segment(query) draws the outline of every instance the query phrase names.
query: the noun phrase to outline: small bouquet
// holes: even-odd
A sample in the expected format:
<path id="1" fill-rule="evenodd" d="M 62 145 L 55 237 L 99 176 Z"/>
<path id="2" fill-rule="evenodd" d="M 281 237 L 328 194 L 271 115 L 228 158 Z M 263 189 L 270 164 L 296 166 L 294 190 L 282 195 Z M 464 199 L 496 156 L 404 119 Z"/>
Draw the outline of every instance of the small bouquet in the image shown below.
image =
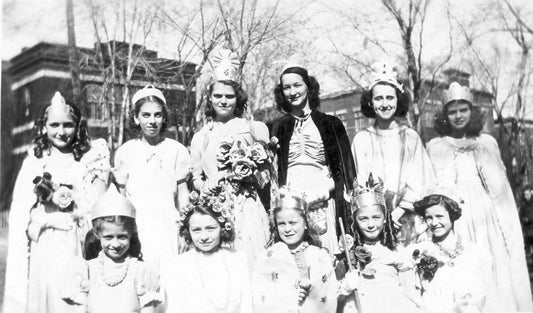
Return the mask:
<path id="1" fill-rule="evenodd" d="M 431 255 L 426 251 L 421 252 L 419 249 L 413 251 L 412 256 L 416 263 L 416 270 L 421 279 L 430 282 L 433 278 L 439 267 L 443 266 L 444 264 L 443 262 L 438 260 L 436 257 Z"/>
<path id="2" fill-rule="evenodd" d="M 45 205 L 46 210 L 54 210 L 56 209 L 62 212 L 73 212 L 75 204 L 73 200 L 73 186 L 71 185 L 62 183 L 58 184 L 52 181 L 52 177 L 50 173 L 46 172 L 41 176 L 35 177 L 33 181 L 34 185 L 33 191 L 37 196 L 37 202 Z"/>
<path id="3" fill-rule="evenodd" d="M 253 196 L 255 190 L 263 188 L 271 179 L 272 163 L 272 152 L 262 144 L 258 142 L 250 144 L 240 140 L 223 141 L 219 147 L 219 150 L 216 156 L 219 170 L 226 172 L 225 178 L 233 187 L 236 193 L 243 193 L 248 196 Z"/>

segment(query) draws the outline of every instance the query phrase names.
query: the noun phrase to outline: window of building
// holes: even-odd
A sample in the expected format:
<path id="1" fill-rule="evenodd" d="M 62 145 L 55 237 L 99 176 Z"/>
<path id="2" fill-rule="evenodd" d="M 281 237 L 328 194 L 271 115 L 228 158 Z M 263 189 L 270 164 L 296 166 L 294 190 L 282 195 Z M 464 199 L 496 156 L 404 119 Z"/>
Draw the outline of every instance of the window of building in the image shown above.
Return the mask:
<path id="1" fill-rule="evenodd" d="M 30 116 L 31 100 L 31 94 L 29 88 L 25 87 L 23 90 L 23 101 L 25 113 L 24 114 L 25 117 L 29 117 Z"/>
<path id="2" fill-rule="evenodd" d="M 102 98 L 102 86 L 93 84 L 87 86 L 86 93 L 87 91 L 87 105 L 89 109 L 89 118 L 97 120 L 106 120 L 109 116 L 105 99 Z"/>
<path id="3" fill-rule="evenodd" d="M 345 109 L 340 109 L 342 110 L 337 110 L 334 115 L 338 117 L 341 120 L 346 130 L 347 126 L 346 117 L 347 110 Z"/>
<path id="4" fill-rule="evenodd" d="M 360 111 L 356 111 L 354 112 L 355 124 L 355 132 L 357 132 L 371 125 L 371 119 L 370 119 L 363 115 L 364 114 Z"/>

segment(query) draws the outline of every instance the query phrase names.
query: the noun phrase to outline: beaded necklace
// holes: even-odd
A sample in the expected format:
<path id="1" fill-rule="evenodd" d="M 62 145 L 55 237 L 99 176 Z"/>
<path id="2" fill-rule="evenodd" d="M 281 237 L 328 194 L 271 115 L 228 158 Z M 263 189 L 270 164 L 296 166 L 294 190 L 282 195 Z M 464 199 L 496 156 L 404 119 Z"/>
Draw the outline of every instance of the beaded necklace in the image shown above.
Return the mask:
<path id="1" fill-rule="evenodd" d="M 455 259 L 463 252 L 464 248 L 462 244 L 461 236 L 457 236 L 456 244 L 454 248 L 450 249 L 444 248 L 440 242 L 435 243 L 438 248 L 439 248 L 440 252 L 440 254 L 448 258 L 447 264 L 453 267 L 455 264 Z"/>
<path id="2" fill-rule="evenodd" d="M 215 308 L 216 312 L 227 312 L 229 305 L 232 285 L 230 280 L 231 278 L 230 276 L 228 263 L 226 259 L 224 251 L 219 249 L 222 256 L 222 262 L 224 266 L 224 270 L 225 274 L 223 280 L 227 283 L 224 289 L 225 293 L 223 298 L 225 299 L 223 305 L 218 305 L 211 297 L 211 293 L 207 289 L 207 285 L 205 282 L 204 275 L 200 269 L 200 265 L 198 255 L 203 252 L 198 252 L 195 254 L 196 264 L 195 268 L 197 271 L 197 276 L 199 279 L 201 289 L 205 295 L 210 305 Z"/>
<path id="3" fill-rule="evenodd" d="M 100 257 L 99 265 L 100 267 L 99 271 L 103 282 L 108 286 L 110 287 L 114 287 L 120 284 L 124 281 L 127 276 L 130 265 L 130 260 L 131 260 L 130 256 L 127 256 L 124 262 L 124 265 L 119 268 L 124 268 L 124 269 L 120 275 L 112 275 L 111 278 L 107 277 L 111 275 L 105 273 L 104 258 L 105 257 Z"/>

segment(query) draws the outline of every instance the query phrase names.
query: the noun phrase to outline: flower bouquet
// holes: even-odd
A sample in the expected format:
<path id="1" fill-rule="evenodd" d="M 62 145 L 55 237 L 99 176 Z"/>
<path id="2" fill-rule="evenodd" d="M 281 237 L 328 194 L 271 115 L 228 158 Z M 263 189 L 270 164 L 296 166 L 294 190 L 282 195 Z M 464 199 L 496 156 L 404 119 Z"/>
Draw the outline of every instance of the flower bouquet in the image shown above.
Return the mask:
<path id="1" fill-rule="evenodd" d="M 421 280 L 425 280 L 429 282 L 432 280 L 439 267 L 443 266 L 444 264 L 443 262 L 438 260 L 436 257 L 431 255 L 426 251 L 421 252 L 419 249 L 413 251 L 412 257 L 415 261 L 416 265 L 416 270 Z"/>
<path id="2" fill-rule="evenodd" d="M 255 191 L 264 187 L 271 179 L 273 153 L 269 148 L 265 148 L 263 144 L 256 142 L 249 144 L 244 141 L 238 140 L 222 141 L 217 154 L 217 159 L 219 171 L 225 172 L 225 181 L 229 183 L 236 194 L 243 194 L 247 196 L 255 197 Z"/>
<path id="3" fill-rule="evenodd" d="M 34 185 L 33 191 L 37 196 L 37 200 L 36 204 L 40 203 L 44 205 L 46 212 L 60 211 L 63 212 L 73 212 L 75 208 L 75 203 L 73 200 L 73 186 L 69 184 L 57 183 L 53 182 L 51 174 L 46 172 L 41 176 L 35 177 L 33 181 Z"/>

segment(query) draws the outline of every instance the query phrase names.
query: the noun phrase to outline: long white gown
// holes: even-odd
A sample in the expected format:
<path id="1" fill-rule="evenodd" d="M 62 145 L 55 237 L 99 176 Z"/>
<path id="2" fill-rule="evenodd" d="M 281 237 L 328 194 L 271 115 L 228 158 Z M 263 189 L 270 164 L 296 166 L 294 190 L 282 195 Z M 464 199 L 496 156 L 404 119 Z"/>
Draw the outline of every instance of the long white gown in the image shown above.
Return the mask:
<path id="1" fill-rule="evenodd" d="M 533 311 L 533 304 L 529 279 L 525 258 L 524 245 L 517 209 L 496 141 L 491 135 L 482 134 L 478 137 L 460 140 L 449 137 L 441 137 L 433 139 L 428 145 L 428 152 L 438 180 L 441 185 L 455 190 L 461 199 L 462 216 L 455 224 L 455 231 L 463 240 L 467 244 L 478 246 L 489 251 L 492 257 L 493 265 L 490 272 L 486 273 L 486 281 L 491 281 L 483 311 Z"/>
<path id="2" fill-rule="evenodd" d="M 109 151 L 104 139 L 93 140 L 90 149 L 79 161 L 75 161 L 72 154 L 64 154 L 54 150 L 49 154 L 45 150 L 41 158 L 35 157 L 32 149 L 24 161 L 17 178 L 14 189 L 9 219 L 9 228 L 8 249 L 4 295 L 4 312 L 66 312 L 67 306 L 58 296 L 59 280 L 62 268 L 70 258 L 80 254 L 84 231 L 88 230 L 87 222 L 90 215 L 90 210 L 102 190 L 98 190 L 94 184 L 96 176 L 101 181 L 106 181 L 109 170 Z M 33 179 L 37 176 L 42 176 L 45 171 L 50 173 L 55 183 L 71 184 L 73 188 L 73 199 L 77 206 L 77 214 L 81 216 L 79 226 L 70 231 L 64 231 L 48 228 L 39 233 L 29 232 L 32 237 L 31 246 L 31 257 L 29 251 L 30 241 L 26 233 L 30 222 L 30 209 L 36 201 L 36 196 L 33 192 Z M 33 210 L 32 216 L 46 214 L 43 207 L 39 206 Z M 83 220 L 87 223 L 83 227 Z"/>
<path id="3" fill-rule="evenodd" d="M 141 139 L 136 139 L 128 141 L 117 150 L 115 157 L 115 175 L 117 183 L 125 185 L 126 197 L 132 202 L 136 209 L 136 220 L 144 261 L 157 261 L 163 259 L 170 258 L 178 254 L 178 230 L 177 221 L 178 213 L 175 203 L 175 193 L 177 193 L 177 183 L 185 178 L 190 171 L 191 163 L 188 150 L 180 143 L 167 137 L 161 142 L 153 147 Z"/>

